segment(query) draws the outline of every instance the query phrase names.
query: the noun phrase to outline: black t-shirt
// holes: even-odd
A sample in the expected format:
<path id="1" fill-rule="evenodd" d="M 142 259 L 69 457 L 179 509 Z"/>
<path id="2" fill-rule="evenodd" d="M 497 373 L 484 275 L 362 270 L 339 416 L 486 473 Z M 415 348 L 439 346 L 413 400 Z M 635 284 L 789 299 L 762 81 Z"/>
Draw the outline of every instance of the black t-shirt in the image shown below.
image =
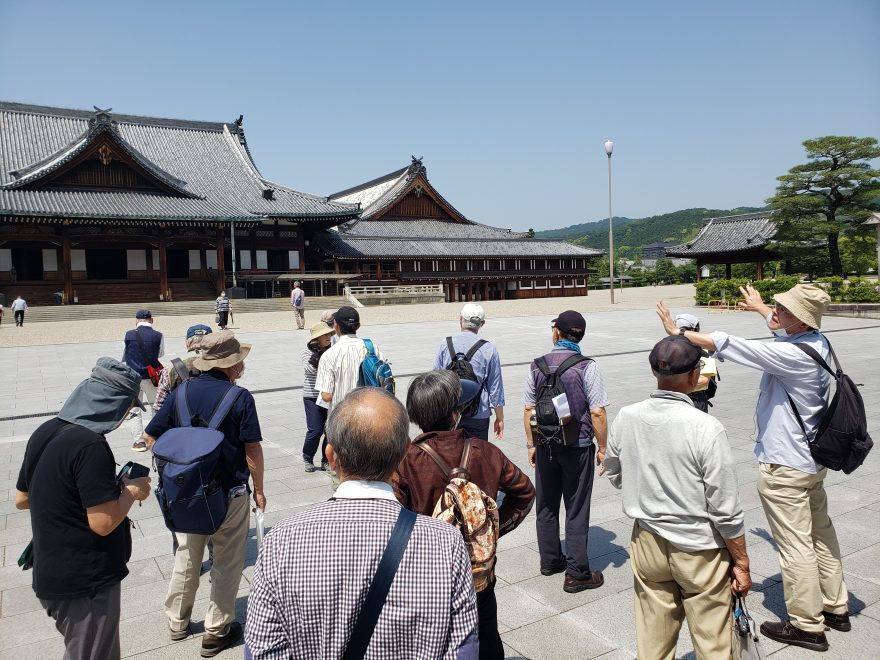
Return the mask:
<path id="1" fill-rule="evenodd" d="M 115 482 L 116 465 L 111 449 L 103 436 L 84 427 L 53 418 L 36 429 L 29 440 L 16 488 L 29 495 L 34 554 L 33 587 L 37 597 L 45 599 L 70 599 L 93 595 L 102 589 L 122 580 L 128 574 L 127 563 L 131 553 L 131 533 L 129 521 L 125 520 L 106 537 L 100 536 L 89 528 L 86 509 L 115 500 L 119 497 L 120 491 Z M 44 450 L 34 466 L 34 459 L 45 445 Z M 29 483 L 26 475 L 32 470 L 33 475 Z"/>
<path id="2" fill-rule="evenodd" d="M 219 426 L 218 430 L 224 433 L 220 471 L 220 479 L 225 491 L 247 483 L 250 475 L 247 465 L 244 444 L 255 442 L 260 442 L 262 438 L 254 399 L 250 391 L 244 390 L 237 398 L 230 412 Z M 200 417 L 206 426 L 217 407 L 232 384 L 222 372 L 210 369 L 187 383 L 187 403 L 191 415 Z M 148 435 L 157 438 L 170 429 L 181 426 L 177 413 L 176 397 L 181 393 L 179 385 L 165 400 L 160 410 L 155 414 L 145 430 Z"/>

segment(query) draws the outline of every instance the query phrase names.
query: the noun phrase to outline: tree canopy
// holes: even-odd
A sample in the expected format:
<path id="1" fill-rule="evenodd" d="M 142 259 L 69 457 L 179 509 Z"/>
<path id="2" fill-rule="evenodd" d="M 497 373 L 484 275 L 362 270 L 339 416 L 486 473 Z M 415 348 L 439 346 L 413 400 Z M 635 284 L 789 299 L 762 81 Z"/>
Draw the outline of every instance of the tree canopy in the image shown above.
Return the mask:
<path id="1" fill-rule="evenodd" d="M 812 246 L 817 239 L 827 241 L 828 256 L 833 275 L 843 276 L 843 268 L 839 242 L 841 233 L 860 233 L 864 231 L 860 226 L 875 206 L 880 190 L 880 171 L 871 167 L 869 161 L 880 157 L 880 148 L 876 139 L 845 136 L 825 136 L 803 142 L 809 162 L 792 167 L 788 173 L 779 177 L 776 195 L 767 200 L 771 207 L 777 211 L 776 217 L 780 226 L 776 248 L 785 255 L 793 256 Z"/>

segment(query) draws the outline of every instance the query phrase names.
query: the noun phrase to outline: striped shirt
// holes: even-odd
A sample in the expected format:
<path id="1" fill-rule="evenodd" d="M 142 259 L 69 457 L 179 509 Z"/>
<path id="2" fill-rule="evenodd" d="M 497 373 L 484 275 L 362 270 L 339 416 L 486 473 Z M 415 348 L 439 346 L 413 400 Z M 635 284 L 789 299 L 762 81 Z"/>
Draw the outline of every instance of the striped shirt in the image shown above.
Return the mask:
<path id="1" fill-rule="evenodd" d="M 301 352 L 301 358 L 304 370 L 303 393 L 303 398 L 310 399 L 318 399 L 319 393 L 315 387 L 317 372 L 317 368 L 311 365 L 309 361 L 312 355 L 311 349 L 307 348 Z"/>
<path id="2" fill-rule="evenodd" d="M 221 296 L 216 299 L 215 304 L 215 311 L 219 312 L 230 311 L 230 302 L 227 296 Z"/>
<path id="3" fill-rule="evenodd" d="M 362 339 L 354 335 L 342 335 L 334 345 L 323 354 L 319 363 L 315 387 L 317 391 L 330 393 L 333 397 L 327 409 L 332 410 L 334 406 L 343 400 L 345 396 L 358 386 L 360 366 L 366 355 L 366 349 Z M 374 346 L 376 353 L 382 361 L 386 359 L 374 342 Z"/>

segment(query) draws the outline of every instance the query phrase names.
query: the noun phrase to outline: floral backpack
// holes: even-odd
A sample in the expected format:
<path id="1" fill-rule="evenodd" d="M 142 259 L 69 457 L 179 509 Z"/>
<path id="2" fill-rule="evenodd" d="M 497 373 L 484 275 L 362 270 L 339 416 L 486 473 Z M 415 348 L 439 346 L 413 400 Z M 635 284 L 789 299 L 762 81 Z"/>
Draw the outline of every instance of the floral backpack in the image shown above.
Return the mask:
<path id="1" fill-rule="evenodd" d="M 472 440 L 468 438 L 465 443 L 460 467 L 451 469 L 433 448 L 416 440 L 414 444 L 430 456 L 444 473 L 448 480 L 444 492 L 439 499 L 432 514 L 434 518 L 447 522 L 460 529 L 468 549 L 471 561 L 475 590 L 479 592 L 485 589 L 493 580 L 500 526 L 497 503 L 471 481 L 467 468 Z"/>

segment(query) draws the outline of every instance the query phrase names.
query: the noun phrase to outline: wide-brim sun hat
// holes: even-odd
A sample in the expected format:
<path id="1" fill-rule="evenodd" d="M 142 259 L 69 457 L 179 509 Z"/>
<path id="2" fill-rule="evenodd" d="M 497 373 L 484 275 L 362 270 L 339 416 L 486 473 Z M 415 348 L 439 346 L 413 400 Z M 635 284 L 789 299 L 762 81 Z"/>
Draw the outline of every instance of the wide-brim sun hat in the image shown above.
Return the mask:
<path id="1" fill-rule="evenodd" d="M 206 371 L 216 368 L 229 368 L 243 361 L 248 355 L 251 349 L 251 344 L 241 343 L 235 337 L 233 332 L 229 330 L 223 330 L 204 336 L 199 346 L 200 354 L 193 362 L 193 367 L 201 371 Z"/>
<path id="2" fill-rule="evenodd" d="M 812 328 L 819 329 L 821 325 L 821 319 L 830 301 L 829 294 L 819 287 L 807 284 L 797 284 L 786 292 L 774 294 L 773 299 L 784 307 L 799 320 Z"/>
<path id="3" fill-rule="evenodd" d="M 310 331 L 310 337 L 309 341 L 311 341 L 318 338 L 318 337 L 334 333 L 334 329 L 328 325 L 326 321 L 319 321 L 311 326 Z"/>
<path id="4" fill-rule="evenodd" d="M 467 379 L 460 379 L 461 391 L 461 395 L 459 398 L 457 405 L 459 408 L 463 407 L 476 397 L 480 390 L 480 386 L 477 382 Z"/>

